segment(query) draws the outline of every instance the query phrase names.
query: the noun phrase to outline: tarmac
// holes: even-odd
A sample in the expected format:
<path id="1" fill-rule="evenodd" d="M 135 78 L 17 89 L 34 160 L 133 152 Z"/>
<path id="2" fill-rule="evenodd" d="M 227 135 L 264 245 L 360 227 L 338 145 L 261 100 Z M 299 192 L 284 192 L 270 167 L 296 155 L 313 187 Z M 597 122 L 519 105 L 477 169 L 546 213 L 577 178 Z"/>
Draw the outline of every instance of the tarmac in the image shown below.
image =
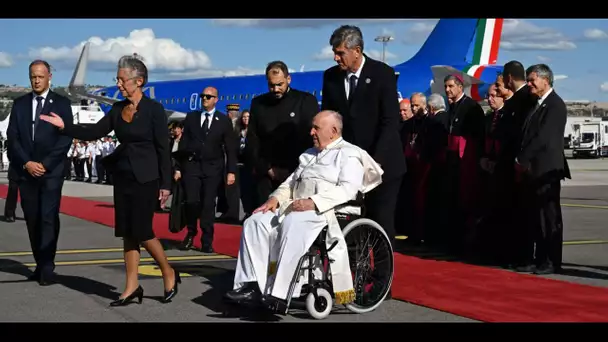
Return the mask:
<path id="1" fill-rule="evenodd" d="M 0 219 L 0 302 L 3 308 L 0 312 L 0 321 L 5 322 L 250 322 L 260 321 L 281 322 L 320 322 L 311 318 L 304 310 L 294 309 L 286 316 L 280 316 L 249 313 L 239 317 L 223 315 L 222 295 L 231 288 L 236 259 L 221 255 L 179 250 L 170 248 L 166 251 L 171 263 L 181 274 L 182 280 L 177 297 L 169 304 L 160 303 L 164 288 L 160 272 L 146 252 L 142 250 L 142 263 L 139 270 L 140 283 L 145 290 L 144 303 L 115 308 L 108 305 L 122 292 L 125 281 L 121 241 L 113 236 L 112 228 L 61 214 L 61 230 L 56 260 L 57 284 L 43 287 L 26 279 L 32 272 L 34 263 L 20 205 L 18 205 L 16 223 L 7 223 Z M 573 179 L 564 182 L 562 190 L 562 206 L 565 223 L 564 264 L 564 274 L 545 276 L 551 278 L 604 287 L 608 287 L 608 231 L 605 223 L 608 219 L 608 160 L 570 160 Z M 366 314 L 356 314 L 339 307 L 323 322 L 476 322 L 470 319 L 393 299 L 386 301 L 374 311 Z M 67 181 L 63 189 L 63 195 L 112 202 L 112 190 L 110 186 Z M 7 183 L 5 171 L 0 176 L 0 183 Z"/>

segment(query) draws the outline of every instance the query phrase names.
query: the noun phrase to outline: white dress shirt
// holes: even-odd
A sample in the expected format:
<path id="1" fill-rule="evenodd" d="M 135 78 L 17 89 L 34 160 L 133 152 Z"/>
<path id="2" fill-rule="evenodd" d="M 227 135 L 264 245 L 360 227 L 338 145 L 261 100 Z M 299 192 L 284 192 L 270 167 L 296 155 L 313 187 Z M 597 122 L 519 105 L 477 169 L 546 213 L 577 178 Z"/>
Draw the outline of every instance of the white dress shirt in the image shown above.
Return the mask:
<path id="1" fill-rule="evenodd" d="M 344 81 L 345 83 L 345 89 L 347 98 L 347 100 L 349 95 L 350 89 L 350 85 L 349 81 L 351 76 L 355 74 L 356 78 L 355 85 L 357 85 L 360 78 L 361 72 L 363 68 L 365 62 L 365 58 L 366 57 L 362 56 L 362 61 L 360 66 L 358 70 L 354 73 L 353 73 L 349 71 L 346 76 Z"/>
<path id="2" fill-rule="evenodd" d="M 201 119 L 200 126 L 202 127 L 203 124 L 206 118 L 206 114 L 210 114 L 209 116 L 208 125 L 208 129 L 210 128 L 212 121 L 214 117 L 214 114 L 216 110 L 216 108 L 211 109 L 213 110 L 207 111 L 203 110 L 201 115 Z"/>

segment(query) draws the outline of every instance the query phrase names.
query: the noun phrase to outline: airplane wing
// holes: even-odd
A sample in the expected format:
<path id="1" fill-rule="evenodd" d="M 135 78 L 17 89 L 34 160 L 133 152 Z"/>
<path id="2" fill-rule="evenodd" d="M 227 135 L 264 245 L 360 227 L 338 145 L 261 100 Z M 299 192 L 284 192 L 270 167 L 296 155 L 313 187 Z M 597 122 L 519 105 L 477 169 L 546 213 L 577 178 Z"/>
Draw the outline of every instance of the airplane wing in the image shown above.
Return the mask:
<path id="1" fill-rule="evenodd" d="M 437 93 L 445 95 L 445 90 L 443 85 L 443 81 L 446 76 L 455 74 L 459 75 L 463 78 L 464 82 L 464 86 L 465 92 L 469 88 L 474 84 L 483 84 L 486 83 L 469 75 L 462 71 L 450 66 L 442 65 L 436 65 L 431 67 L 433 75 L 433 81 L 431 84 L 431 90 L 433 93 Z"/>
<path id="2" fill-rule="evenodd" d="M 84 45 L 68 88 L 69 94 L 84 99 L 92 100 L 102 104 L 112 105 L 121 100 L 112 98 L 106 96 L 96 95 L 87 92 L 85 86 L 85 78 L 88 60 L 88 57 L 90 42 L 84 43 Z M 186 113 L 179 112 L 171 110 L 165 110 L 169 121 L 181 121 L 186 117 Z"/>

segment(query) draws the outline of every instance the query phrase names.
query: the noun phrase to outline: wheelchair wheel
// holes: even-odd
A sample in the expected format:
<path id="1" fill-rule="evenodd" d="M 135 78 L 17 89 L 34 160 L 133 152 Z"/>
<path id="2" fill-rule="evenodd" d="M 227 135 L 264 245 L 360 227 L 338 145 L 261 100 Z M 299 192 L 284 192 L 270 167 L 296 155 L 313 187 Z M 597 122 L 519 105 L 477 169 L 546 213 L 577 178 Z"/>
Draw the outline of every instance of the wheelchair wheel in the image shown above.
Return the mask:
<path id="1" fill-rule="evenodd" d="M 309 293 L 306 298 L 306 309 L 310 315 L 314 318 L 319 320 L 324 319 L 330 314 L 333 306 L 333 299 L 331 294 L 326 289 L 322 288 L 317 288 L 316 291 L 317 291 L 318 299 L 316 300 L 313 292 Z"/>
<path id="2" fill-rule="evenodd" d="M 384 229 L 375 221 L 365 218 L 360 218 L 351 222 L 342 230 L 347 244 L 355 294 L 355 301 L 345 305 L 348 310 L 357 313 L 364 313 L 372 311 L 380 305 L 387 295 L 391 287 L 394 275 L 394 258 L 392 245 Z"/>

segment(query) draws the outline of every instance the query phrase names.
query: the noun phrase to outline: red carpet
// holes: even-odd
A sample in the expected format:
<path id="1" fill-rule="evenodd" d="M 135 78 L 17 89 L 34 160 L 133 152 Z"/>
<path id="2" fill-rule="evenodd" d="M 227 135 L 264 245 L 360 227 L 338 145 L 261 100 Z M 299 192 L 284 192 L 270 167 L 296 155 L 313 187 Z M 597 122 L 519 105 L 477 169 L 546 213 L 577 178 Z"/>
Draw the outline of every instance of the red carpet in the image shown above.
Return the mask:
<path id="1" fill-rule="evenodd" d="M 547 279 L 495 269 L 452 262 L 427 260 L 395 253 L 395 277 L 392 290 L 393 298 L 466 317 L 487 322 L 608 322 L 608 289 L 603 288 Z M 113 207 L 105 203 L 64 196 L 62 201 L 61 212 L 67 215 L 112 227 L 114 223 Z M 237 257 L 241 227 L 221 224 L 216 224 L 214 247 L 217 253 Z M 182 240 L 186 231 L 176 234 L 168 232 L 168 215 L 158 214 L 154 220 L 154 231 L 160 239 Z M 6 198 L 7 185 L 0 185 L 0 197 Z M 200 244 L 198 236 L 196 240 Z"/>

